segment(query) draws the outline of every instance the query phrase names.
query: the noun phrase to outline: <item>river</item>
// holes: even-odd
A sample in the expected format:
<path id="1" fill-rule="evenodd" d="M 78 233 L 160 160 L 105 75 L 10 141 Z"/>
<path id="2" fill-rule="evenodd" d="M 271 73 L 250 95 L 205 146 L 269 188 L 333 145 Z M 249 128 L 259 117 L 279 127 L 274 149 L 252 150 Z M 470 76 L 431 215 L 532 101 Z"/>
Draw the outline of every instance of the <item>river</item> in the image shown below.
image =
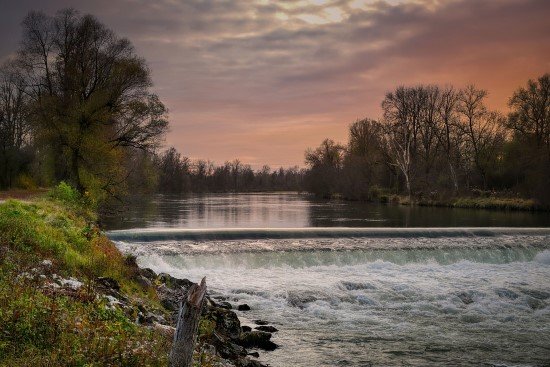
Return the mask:
<path id="1" fill-rule="evenodd" d="M 289 193 L 268 194 L 215 194 L 180 197 L 162 196 L 140 202 L 118 217 L 104 222 L 111 237 L 122 251 L 136 255 L 141 266 L 196 281 L 206 275 L 210 290 L 226 295 L 234 304 L 247 303 L 253 310 L 239 313 L 244 325 L 257 318 L 266 319 L 279 329 L 272 338 L 282 348 L 261 354 L 260 360 L 275 366 L 318 366 L 457 365 L 534 366 L 550 364 L 550 214 L 402 206 L 319 201 L 305 195 Z"/>

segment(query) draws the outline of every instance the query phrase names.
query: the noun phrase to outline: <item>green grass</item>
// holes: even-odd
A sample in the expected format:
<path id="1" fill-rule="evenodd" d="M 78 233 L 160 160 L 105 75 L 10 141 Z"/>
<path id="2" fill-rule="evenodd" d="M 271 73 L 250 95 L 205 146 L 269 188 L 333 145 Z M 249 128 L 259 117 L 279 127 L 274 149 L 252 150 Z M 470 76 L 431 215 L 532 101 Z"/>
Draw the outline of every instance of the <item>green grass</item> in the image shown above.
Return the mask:
<path id="1" fill-rule="evenodd" d="M 53 191 L 49 197 L 32 202 L 9 200 L 0 205 L 0 366 L 162 366 L 167 364 L 167 356 L 171 341 L 165 335 L 134 323 L 135 316 L 120 309 L 111 309 L 103 298 L 97 296 L 91 285 L 97 276 L 107 276 L 116 279 L 121 286 L 122 291 L 132 304 L 140 303 L 151 309 L 160 309 L 154 289 L 145 288 L 134 280 L 138 270 L 134 262 L 128 261 L 96 227 L 94 210 L 68 187 L 63 187 L 61 193 Z M 21 274 L 30 273 L 46 258 L 53 262 L 52 272 L 64 277 L 75 277 L 85 282 L 86 286 L 72 293 L 54 292 L 44 286 L 41 277 L 29 279 Z"/>
<path id="2" fill-rule="evenodd" d="M 509 210 L 520 210 L 524 211 L 537 210 L 540 208 L 535 201 L 531 199 L 511 198 L 487 197 L 477 197 L 475 198 L 459 198 L 451 202 L 450 206 L 458 208 L 490 209 Z"/>

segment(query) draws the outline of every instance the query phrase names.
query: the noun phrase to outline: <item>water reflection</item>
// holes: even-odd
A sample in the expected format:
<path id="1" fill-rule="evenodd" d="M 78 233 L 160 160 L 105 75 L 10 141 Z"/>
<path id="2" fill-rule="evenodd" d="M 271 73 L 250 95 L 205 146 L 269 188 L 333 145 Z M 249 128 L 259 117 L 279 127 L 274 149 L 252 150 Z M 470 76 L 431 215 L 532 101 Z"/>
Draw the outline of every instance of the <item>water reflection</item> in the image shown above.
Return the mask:
<path id="1" fill-rule="evenodd" d="M 339 201 L 324 201 L 316 200 L 308 195 L 293 193 L 261 193 L 257 194 L 214 194 L 181 196 L 159 195 L 147 200 L 141 200 L 132 204 L 118 215 L 103 218 L 103 224 L 106 229 L 118 229 L 152 227 L 207 228 L 258 228 L 271 227 L 275 228 L 288 227 L 458 227 L 550 227 L 550 213 L 513 212 L 429 207 L 415 207 Z"/>

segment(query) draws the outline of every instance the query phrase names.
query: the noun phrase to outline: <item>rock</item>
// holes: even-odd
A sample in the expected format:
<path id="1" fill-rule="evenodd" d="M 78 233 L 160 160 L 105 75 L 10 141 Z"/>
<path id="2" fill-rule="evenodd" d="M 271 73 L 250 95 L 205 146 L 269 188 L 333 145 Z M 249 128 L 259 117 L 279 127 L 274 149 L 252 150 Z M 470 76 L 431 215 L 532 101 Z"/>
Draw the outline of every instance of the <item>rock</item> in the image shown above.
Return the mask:
<path id="1" fill-rule="evenodd" d="M 166 273 L 160 273 L 158 276 L 158 280 L 162 283 L 166 285 L 168 288 L 181 290 L 180 289 L 182 288 L 187 289 L 193 284 L 195 284 L 193 282 L 187 279 L 181 279 L 173 277 L 170 275 Z"/>
<path id="2" fill-rule="evenodd" d="M 114 279 L 109 277 L 100 277 L 96 278 L 96 283 L 108 289 L 113 289 L 111 290 L 119 291 L 120 290 L 120 286 L 117 280 Z"/>
<path id="3" fill-rule="evenodd" d="M 472 298 L 471 294 L 464 292 L 460 292 L 462 293 L 457 294 L 457 297 L 461 299 L 464 304 L 470 304 L 474 302 L 473 298 Z"/>
<path id="4" fill-rule="evenodd" d="M 180 303 L 183 298 L 187 294 L 180 288 L 174 289 L 169 287 L 163 283 L 156 289 L 160 302 L 165 309 L 175 312 L 179 310 Z"/>
<path id="5" fill-rule="evenodd" d="M 301 309 L 305 308 L 308 303 L 314 302 L 320 299 L 320 295 L 323 300 L 323 296 L 310 291 L 302 292 L 289 291 L 287 294 L 287 300 L 288 304 L 294 307 L 297 307 Z"/>
<path id="6" fill-rule="evenodd" d="M 231 310 L 232 308 L 232 306 L 229 302 L 225 301 L 220 301 L 222 302 L 218 302 L 217 305 L 219 307 Z"/>
<path id="7" fill-rule="evenodd" d="M 540 300 L 544 300 L 550 298 L 550 293 L 544 291 L 525 289 L 524 289 L 520 291 L 529 296 Z"/>
<path id="8" fill-rule="evenodd" d="M 168 337 L 172 338 L 174 334 L 176 329 L 174 327 L 160 324 L 158 323 L 153 323 L 152 326 L 152 328 L 159 331 Z"/>
<path id="9" fill-rule="evenodd" d="M 248 355 L 256 358 L 260 358 L 258 357 L 260 356 L 258 352 L 250 352 L 252 353 L 248 353 Z"/>
<path id="10" fill-rule="evenodd" d="M 540 309 L 545 308 L 546 305 L 544 301 L 539 299 L 528 296 L 527 299 L 527 303 L 531 309 L 536 310 Z"/>
<path id="11" fill-rule="evenodd" d="M 495 292 L 499 297 L 503 298 L 507 298 L 513 300 L 518 298 L 519 296 L 518 294 L 510 290 L 503 288 L 498 288 L 500 289 L 496 289 Z"/>
<path id="12" fill-rule="evenodd" d="M 241 346 L 232 342 L 226 338 L 222 336 L 217 333 L 213 333 L 210 341 L 212 345 L 216 348 L 217 353 L 223 358 L 232 359 L 238 359 L 239 357 L 246 356 L 247 354 L 246 350 Z"/>
<path id="13" fill-rule="evenodd" d="M 135 279 L 136 279 L 137 283 L 141 285 L 141 286 L 145 288 L 149 288 L 153 286 L 151 280 L 146 277 L 142 275 L 138 275 Z"/>
<path id="14" fill-rule="evenodd" d="M 249 305 L 245 304 L 240 304 L 242 305 L 238 305 L 237 310 L 242 311 L 249 311 L 251 309 Z"/>
<path id="15" fill-rule="evenodd" d="M 249 326 L 243 326 L 241 327 L 242 331 L 243 332 L 247 332 L 252 331 L 252 328 Z"/>
<path id="16" fill-rule="evenodd" d="M 272 335 L 271 333 L 260 331 L 252 331 L 248 332 L 242 333 L 239 339 L 238 344 L 246 348 L 249 347 L 258 348 L 269 351 L 275 350 L 278 346 L 270 340 Z"/>
<path id="17" fill-rule="evenodd" d="M 60 277 L 59 282 L 62 286 L 66 286 L 74 290 L 78 290 L 79 288 L 83 286 L 83 283 L 71 277 L 72 278 L 67 279 L 61 278 Z"/>
<path id="18" fill-rule="evenodd" d="M 373 290 L 377 288 L 373 285 L 369 283 L 360 283 L 356 282 L 342 281 L 341 284 L 344 289 L 349 290 Z"/>
<path id="19" fill-rule="evenodd" d="M 157 279 L 157 275 L 152 269 L 148 268 L 144 268 L 142 269 L 140 268 L 139 272 L 141 276 L 142 276 L 150 280 L 151 281 L 153 281 Z"/>
<path id="20" fill-rule="evenodd" d="M 48 269 L 52 267 L 53 265 L 52 261 L 48 259 L 43 260 L 40 264 L 40 265 L 45 268 L 49 268 Z"/>
<path id="21" fill-rule="evenodd" d="M 262 325 L 254 328 L 261 331 L 270 332 L 270 333 L 274 332 L 276 332 L 279 330 L 273 326 L 269 325 L 269 326 Z"/>
<path id="22" fill-rule="evenodd" d="M 159 315 L 149 312 L 145 313 L 141 312 L 138 315 L 138 323 L 146 325 L 157 324 L 159 324 L 166 325 L 167 323 L 164 317 L 160 315 Z"/>
<path id="23" fill-rule="evenodd" d="M 241 333 L 241 327 L 240 322 L 236 314 L 232 311 L 223 308 L 215 307 L 208 307 L 203 317 L 206 319 L 214 321 L 216 324 L 215 328 L 217 333 L 222 334 L 233 340 L 238 340 Z"/>
<path id="24" fill-rule="evenodd" d="M 254 323 L 257 325 L 268 325 L 269 323 L 268 321 L 262 320 L 254 320 Z"/>

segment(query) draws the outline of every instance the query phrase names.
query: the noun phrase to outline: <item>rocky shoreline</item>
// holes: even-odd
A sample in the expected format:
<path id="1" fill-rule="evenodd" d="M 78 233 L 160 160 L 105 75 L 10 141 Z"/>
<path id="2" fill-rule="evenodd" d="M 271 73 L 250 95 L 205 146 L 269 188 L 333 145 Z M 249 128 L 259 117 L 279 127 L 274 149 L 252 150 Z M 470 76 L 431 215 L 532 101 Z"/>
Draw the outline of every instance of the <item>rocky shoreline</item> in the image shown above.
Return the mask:
<path id="1" fill-rule="evenodd" d="M 199 355 L 199 359 L 205 358 L 218 358 L 222 366 L 255 367 L 267 366 L 252 358 L 260 357 L 258 350 L 271 351 L 279 347 L 271 341 L 272 333 L 278 330 L 263 320 L 253 320 L 257 326 L 253 329 L 247 326 L 242 326 L 237 315 L 233 310 L 233 305 L 222 295 L 207 292 L 201 320 L 199 327 L 199 334 L 196 351 Z M 193 283 L 189 280 L 175 278 L 165 273 L 157 274 L 149 268 L 140 269 L 141 282 L 146 283 L 150 282 L 155 287 L 162 305 L 170 314 L 169 320 L 164 320 L 155 316 L 149 319 L 152 326 L 166 329 L 171 335 L 175 330 L 175 324 L 181 300 Z M 251 310 L 247 304 L 239 304 L 236 308 L 240 311 Z M 246 349 L 251 347 L 256 351 L 250 352 Z"/>
<path id="2" fill-rule="evenodd" d="M 99 300 L 105 303 L 105 307 L 121 309 L 127 317 L 140 326 L 154 329 L 169 338 L 173 337 L 180 302 L 193 283 L 186 279 L 179 279 L 165 273 L 157 274 L 149 268 L 139 268 L 133 257 L 128 257 L 127 261 L 131 267 L 135 269 L 134 278 L 145 290 L 154 290 L 160 303 L 159 307 L 147 305 L 138 298 L 124 294 L 117 280 L 107 277 L 97 277 L 91 283 L 75 277 L 64 278 L 56 273 L 51 260 L 45 259 L 28 272 L 20 273 L 19 277 L 35 281 L 44 292 L 53 295 L 62 295 L 77 299 L 86 297 L 90 300 Z M 227 367 L 258 367 L 267 366 L 258 361 L 259 351 L 270 351 L 279 347 L 271 341 L 272 333 L 279 330 L 264 320 L 254 320 L 256 327 L 242 326 L 237 313 L 233 311 L 234 306 L 223 295 L 208 292 L 206 296 L 197 339 L 195 360 L 200 361 L 201 365 Z M 247 304 L 238 304 L 235 308 L 243 312 L 251 309 Z"/>

